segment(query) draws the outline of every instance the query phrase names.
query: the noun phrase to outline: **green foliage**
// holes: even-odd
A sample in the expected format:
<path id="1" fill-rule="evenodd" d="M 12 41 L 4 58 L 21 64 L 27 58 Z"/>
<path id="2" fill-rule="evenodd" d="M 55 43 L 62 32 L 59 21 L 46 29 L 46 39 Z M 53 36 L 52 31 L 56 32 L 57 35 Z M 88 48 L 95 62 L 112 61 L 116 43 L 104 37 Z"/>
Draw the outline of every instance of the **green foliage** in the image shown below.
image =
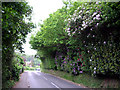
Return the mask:
<path id="1" fill-rule="evenodd" d="M 9 88 L 13 86 L 11 85 L 15 84 L 12 82 L 20 80 L 19 79 L 19 74 L 23 72 L 22 70 L 23 68 L 23 63 L 20 62 L 24 60 L 18 55 L 16 53 L 13 58 L 11 63 L 11 67 L 8 66 L 7 65 L 3 67 L 3 71 L 2 72 L 4 76 L 3 75 L 2 80 L 5 80 L 6 80 L 6 82 L 4 81 L 3 84 L 3 88 L 9 87 Z M 11 71 L 10 69 L 11 68 Z M 10 85 L 10 83 L 11 83 L 11 84 Z"/>
<path id="2" fill-rule="evenodd" d="M 69 80 L 78 84 L 82 85 L 84 87 L 85 86 L 87 88 L 101 88 L 101 85 L 104 80 L 102 79 L 91 77 L 88 73 L 84 73 L 77 76 L 74 76 L 66 72 L 60 71 L 56 71 L 44 69 L 44 70 L 41 71 L 47 73 L 63 78 L 67 80 Z M 117 88 L 119 86 L 118 84 Z"/>
<path id="3" fill-rule="evenodd" d="M 37 32 L 36 36 L 34 37 L 33 35 L 31 38 L 30 44 L 32 44 L 32 48 L 34 49 L 38 49 L 40 47 L 49 47 L 56 46 L 58 44 L 62 44 L 66 41 L 64 40 L 65 36 L 65 32 L 64 30 L 66 23 L 64 21 L 67 16 L 66 17 L 65 10 L 67 9 L 63 8 L 58 10 L 52 14 L 49 15 L 49 18 L 44 21 L 44 24 L 39 25 L 41 26 L 41 30 Z"/>
<path id="4" fill-rule="evenodd" d="M 24 66 L 25 70 L 35 70 L 37 68 L 25 66 L 25 68 Z"/>
<path id="5" fill-rule="evenodd" d="M 104 74 L 108 74 L 106 75 L 113 76 L 115 74 L 120 74 L 120 61 L 119 57 L 120 59 L 119 54 L 119 47 L 116 47 L 114 43 L 112 45 L 114 46 L 110 46 L 109 42 L 106 43 L 106 44 L 102 46 L 101 44 L 101 46 L 97 45 L 96 46 L 96 50 L 94 50 L 91 57 L 90 56 L 91 63 L 90 61 L 91 65 L 90 68 L 93 73 L 96 74 L 100 74 L 98 73 Z M 97 51 L 98 49 L 99 51 L 99 52 Z"/>
<path id="6" fill-rule="evenodd" d="M 34 58 L 33 64 L 35 65 L 33 66 L 40 66 L 41 60 L 37 58 Z"/>
<path id="7" fill-rule="evenodd" d="M 98 5 L 94 5 L 94 3 L 82 3 L 84 4 L 80 5 L 71 18 L 71 19 L 67 26 L 68 28 L 65 30 L 67 31 L 70 38 L 68 43 L 72 46 L 69 47 L 76 48 L 73 46 L 78 46 L 82 52 L 85 52 L 82 55 L 85 60 L 85 65 L 87 66 L 88 70 L 91 70 L 93 74 L 107 74 L 108 76 L 110 75 L 119 74 L 119 70 L 120 66 L 116 63 L 120 63 L 118 54 L 119 52 L 119 45 L 120 43 L 118 43 L 120 39 L 118 35 L 120 35 L 118 23 L 117 25 L 115 22 L 119 22 L 119 14 L 117 13 L 120 13 L 119 11 L 117 12 L 120 8 L 114 8 L 110 6 L 116 5 L 116 6 L 120 4 L 116 3 L 98 3 Z M 93 60 L 92 62 L 89 62 L 89 60 L 91 61 L 91 59 Z M 107 63 L 110 62 L 109 64 Z M 89 67 L 90 65 L 90 69 Z M 116 56 L 113 56 L 114 55 Z"/>
<path id="8" fill-rule="evenodd" d="M 4 85 L 6 86 L 1 88 L 10 88 L 15 84 L 14 80 L 10 80 L 6 81 Z"/>
<path id="9" fill-rule="evenodd" d="M 33 49 L 37 49 L 38 50 L 38 54 L 41 57 L 44 68 L 51 68 L 57 70 L 63 70 L 67 72 L 69 72 L 75 75 L 81 74 L 81 73 L 85 72 L 89 72 L 93 75 L 100 74 L 104 74 L 109 76 L 112 75 L 120 75 L 120 65 L 119 67 L 120 60 L 119 53 L 120 45 L 119 40 L 120 42 L 120 36 L 119 38 L 120 33 L 119 29 L 120 27 L 120 23 L 119 19 L 120 15 L 120 8 L 119 6 L 120 2 L 113 2 L 115 3 L 109 2 L 74 2 L 68 1 L 70 2 L 64 2 L 65 5 L 66 6 L 49 15 L 51 16 L 45 20 L 43 24 L 41 24 L 41 31 L 39 31 L 36 35 L 31 37 L 30 45 L 31 44 Z"/>
<path id="10" fill-rule="evenodd" d="M 39 66 L 31 67 L 27 66 L 25 66 L 24 69 L 27 70 L 35 70 L 39 68 L 41 67 Z"/>
<path id="11" fill-rule="evenodd" d="M 3 59 L 2 64 L 3 72 L 2 70 L 3 81 L 2 79 L 3 86 L 5 86 L 4 83 L 8 81 L 6 80 L 10 80 L 13 79 L 13 78 L 15 71 L 17 75 L 14 76 L 17 77 L 18 80 L 19 70 L 20 69 L 19 65 L 14 65 L 12 61 L 12 59 L 14 55 L 14 49 L 17 49 L 21 51 L 22 52 L 23 52 L 22 49 L 22 44 L 25 43 L 25 38 L 27 34 L 31 32 L 31 30 L 34 26 L 32 22 L 30 21 L 31 19 L 32 8 L 26 3 L 28 2 L 2 2 L 2 61 Z M 19 58 L 21 60 L 20 64 L 23 64 L 23 60 Z M 8 71 L 9 69 L 9 73 Z"/>
<path id="12" fill-rule="evenodd" d="M 37 49 L 38 51 L 38 56 L 39 54 L 43 63 L 44 61 L 45 64 L 43 65 L 46 65 L 46 69 L 48 64 L 48 68 L 55 68 L 55 64 L 54 61 L 56 50 L 59 50 L 57 49 L 61 50 L 66 42 L 66 41 L 68 38 L 68 36 L 66 32 L 65 33 L 65 28 L 67 24 L 66 18 L 70 15 L 69 14 L 67 9 L 68 5 L 67 7 L 62 7 L 62 9 L 58 9 L 57 11 L 52 14 L 50 14 L 48 19 L 45 20 L 43 24 L 39 25 L 41 26 L 41 30 L 37 32 L 37 34 L 36 35 L 31 37 L 30 44 L 31 44 L 33 49 Z M 47 61 L 42 60 L 42 59 L 43 58 Z M 46 64 L 45 62 L 47 62 L 47 64 Z"/>

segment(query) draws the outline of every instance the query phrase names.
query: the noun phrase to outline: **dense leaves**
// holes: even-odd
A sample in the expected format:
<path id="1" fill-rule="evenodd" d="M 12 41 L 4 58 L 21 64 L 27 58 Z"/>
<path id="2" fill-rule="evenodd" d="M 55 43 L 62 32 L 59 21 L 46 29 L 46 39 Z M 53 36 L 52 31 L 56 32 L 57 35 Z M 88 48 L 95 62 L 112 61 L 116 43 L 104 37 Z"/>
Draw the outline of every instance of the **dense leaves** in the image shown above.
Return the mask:
<path id="1" fill-rule="evenodd" d="M 120 38 L 120 29 L 119 31 L 120 25 L 120 19 L 119 21 L 120 13 L 120 2 L 87 2 L 89 3 L 81 2 L 64 2 L 66 6 L 61 9 L 58 10 L 52 14 L 50 14 L 50 17 L 46 19 L 42 25 L 41 24 L 41 29 L 36 35 L 31 37 L 31 41 L 30 42 L 32 46 L 33 49 L 37 49 L 38 50 L 38 54 L 43 59 L 42 61 L 44 65 L 44 68 L 51 68 L 51 64 L 53 69 L 63 70 L 72 73 L 76 75 L 85 72 L 89 72 L 93 75 L 103 74 L 108 76 L 113 75 L 120 75 L 120 58 L 118 54 L 120 53 L 120 42 L 119 44 Z M 52 57 L 51 59 L 49 58 Z"/>
<path id="2" fill-rule="evenodd" d="M 3 69 L 3 75 L 5 76 L 2 76 L 2 79 L 7 81 L 3 81 L 3 83 L 2 87 L 5 88 L 11 88 L 12 84 L 15 84 L 12 82 L 20 80 L 19 79 L 19 74 L 23 72 L 24 70 L 23 66 L 24 62 L 21 56 L 20 56 L 16 54 L 14 54 L 14 58 L 13 56 L 12 61 L 10 66 L 6 65 L 4 65 L 2 69 Z M 10 72 L 10 68 L 12 68 L 12 69 Z"/>
<path id="3" fill-rule="evenodd" d="M 119 17 L 120 17 L 118 13 L 119 11 L 117 12 L 118 8 L 116 10 L 111 8 L 112 5 L 118 5 L 120 4 L 112 3 L 97 3 L 97 6 L 92 3 L 85 3 L 81 5 L 83 6 L 78 7 L 78 8 L 75 12 L 71 18 L 70 23 L 68 23 L 68 28 L 65 30 L 67 31 L 69 36 L 71 37 L 69 42 L 68 43 L 73 46 L 72 47 L 76 46 L 80 47 L 81 51 L 85 53 L 83 57 L 85 58 L 87 59 L 85 59 L 87 67 L 90 65 L 90 69 L 94 74 L 98 74 L 102 73 L 103 74 L 108 74 L 109 72 L 109 75 L 114 73 L 119 74 L 119 68 L 120 68 L 118 64 L 119 60 L 119 56 L 117 56 L 117 54 L 119 51 L 119 39 L 118 35 L 120 35 L 119 32 L 119 28 L 118 23 L 115 22 L 119 22 Z M 113 61 L 113 59 L 114 56 L 109 54 L 110 53 L 117 53 Z M 113 47 L 116 51 L 116 52 L 113 51 Z M 116 62 L 116 61 L 118 62 L 113 64 L 113 62 L 112 61 Z M 106 54 L 106 57 L 103 56 Z M 93 62 L 88 62 L 91 61 Z M 110 68 L 113 67 L 115 68 Z M 115 16 L 117 17 L 114 17 Z"/>
<path id="4" fill-rule="evenodd" d="M 14 51 L 14 49 L 17 49 L 21 51 L 22 52 L 23 52 L 22 49 L 22 44 L 25 43 L 25 38 L 28 33 L 30 33 L 32 28 L 34 27 L 31 21 L 30 22 L 31 18 L 32 8 L 25 2 L 3 2 L 2 5 L 2 42 L 3 40 L 2 45 L 2 58 L 3 62 L 2 60 L 3 72 L 3 86 L 6 81 L 11 79 L 10 76 L 12 74 L 10 74 L 5 70 L 9 70 L 10 73 L 12 73 L 13 69 L 14 70 L 16 69 L 11 67 L 15 67 L 12 64 L 12 59 Z M 15 71 L 16 73 L 19 71 Z"/>

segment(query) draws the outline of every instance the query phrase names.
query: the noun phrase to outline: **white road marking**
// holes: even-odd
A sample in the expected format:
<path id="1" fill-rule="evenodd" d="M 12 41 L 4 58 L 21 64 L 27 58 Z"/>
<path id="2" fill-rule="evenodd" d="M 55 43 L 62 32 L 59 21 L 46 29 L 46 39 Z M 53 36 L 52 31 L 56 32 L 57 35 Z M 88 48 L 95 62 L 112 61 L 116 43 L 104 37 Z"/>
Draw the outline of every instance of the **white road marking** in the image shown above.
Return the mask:
<path id="1" fill-rule="evenodd" d="M 52 82 L 50 83 L 55 86 L 57 88 L 59 88 L 59 90 L 62 90 L 60 88 Z"/>
<path id="2" fill-rule="evenodd" d="M 44 79 L 48 80 L 48 79 L 44 77 Z"/>

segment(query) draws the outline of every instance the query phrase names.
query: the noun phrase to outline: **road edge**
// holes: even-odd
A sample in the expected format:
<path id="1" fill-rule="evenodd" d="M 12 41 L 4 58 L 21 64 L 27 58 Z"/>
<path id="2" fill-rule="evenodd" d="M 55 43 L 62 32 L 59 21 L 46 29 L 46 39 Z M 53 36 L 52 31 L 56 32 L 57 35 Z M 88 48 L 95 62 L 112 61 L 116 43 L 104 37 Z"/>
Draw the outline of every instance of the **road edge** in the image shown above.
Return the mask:
<path id="1" fill-rule="evenodd" d="M 83 88 L 90 88 L 88 87 L 87 87 L 81 84 L 76 83 L 72 81 L 66 79 L 59 76 L 54 75 L 49 73 L 41 72 L 45 74 L 51 75 L 58 78 L 66 81 L 71 83 L 82 87 Z"/>

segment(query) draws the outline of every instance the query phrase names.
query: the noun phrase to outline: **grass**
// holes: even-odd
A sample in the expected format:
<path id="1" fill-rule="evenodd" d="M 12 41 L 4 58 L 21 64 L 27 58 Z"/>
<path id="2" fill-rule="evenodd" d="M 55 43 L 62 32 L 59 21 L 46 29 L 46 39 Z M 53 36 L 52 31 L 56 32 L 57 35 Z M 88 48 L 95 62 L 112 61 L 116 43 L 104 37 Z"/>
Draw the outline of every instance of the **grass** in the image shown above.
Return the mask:
<path id="1" fill-rule="evenodd" d="M 83 73 L 83 74 L 78 75 L 80 76 L 75 76 L 74 79 L 75 82 L 78 83 L 82 84 L 87 87 L 92 88 L 100 88 L 101 87 L 101 83 L 104 81 L 101 79 L 97 79 L 99 78 L 92 77 L 88 74 L 87 73 Z"/>
<path id="2" fill-rule="evenodd" d="M 111 81 L 113 80 L 108 80 L 110 81 L 106 82 L 106 79 L 102 79 L 93 77 L 86 73 L 83 73 L 77 76 L 74 76 L 69 73 L 61 71 L 57 71 L 53 70 L 42 69 L 42 72 L 51 74 L 65 79 L 73 82 L 82 85 L 80 86 L 84 86 L 90 88 L 119 88 L 120 86 L 119 87 L 119 82 L 117 79 L 117 81 L 115 80 Z"/>

